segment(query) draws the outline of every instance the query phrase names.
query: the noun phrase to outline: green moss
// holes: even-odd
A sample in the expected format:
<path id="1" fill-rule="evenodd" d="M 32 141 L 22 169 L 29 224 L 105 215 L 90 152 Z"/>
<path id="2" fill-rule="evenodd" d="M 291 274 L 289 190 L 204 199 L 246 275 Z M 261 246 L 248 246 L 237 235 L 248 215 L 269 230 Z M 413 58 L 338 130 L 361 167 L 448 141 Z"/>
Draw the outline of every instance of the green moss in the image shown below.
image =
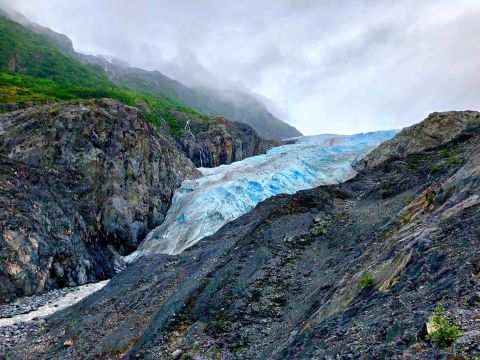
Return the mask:
<path id="1" fill-rule="evenodd" d="M 407 213 L 402 216 L 401 220 L 403 224 L 408 224 L 406 223 L 410 222 L 412 216 L 410 215 L 412 214 Z"/>
<path id="2" fill-rule="evenodd" d="M 441 152 L 442 157 L 446 158 L 446 160 L 440 162 L 435 164 L 430 167 L 430 173 L 433 173 L 445 170 L 446 169 L 451 166 L 458 165 L 462 163 L 462 159 L 456 156 L 452 156 L 452 154 L 447 149 L 443 149 Z"/>
<path id="3" fill-rule="evenodd" d="M 298 258 L 292 258 L 288 260 L 287 263 L 288 264 L 292 265 L 296 264 L 296 262 L 300 259 Z"/>
<path id="4" fill-rule="evenodd" d="M 220 333 L 222 333 L 226 331 L 226 322 L 222 319 L 218 319 L 220 320 L 215 321 L 214 326 L 215 324 L 215 330 Z"/>
<path id="5" fill-rule="evenodd" d="M 433 173 L 444 170 L 445 169 L 448 167 L 448 163 L 446 162 L 439 162 L 441 163 L 433 164 L 430 168 L 430 173 Z"/>
<path id="6" fill-rule="evenodd" d="M 452 165 L 458 165 L 462 163 L 462 160 L 458 157 L 452 157 L 451 159 L 450 157 L 449 164 Z"/>
<path id="7" fill-rule="evenodd" d="M 239 351 L 242 347 L 242 345 L 237 343 L 230 343 L 232 344 L 228 344 L 230 345 L 228 346 L 231 351 L 235 352 Z"/>
<path id="8" fill-rule="evenodd" d="M 361 289 L 367 289 L 372 287 L 373 285 L 373 278 L 369 271 L 365 271 L 367 272 L 364 272 L 360 280 L 360 285 Z"/>
<path id="9" fill-rule="evenodd" d="M 451 153 L 448 151 L 450 150 L 444 149 L 441 152 L 442 156 L 446 158 L 447 158 L 451 157 Z"/>

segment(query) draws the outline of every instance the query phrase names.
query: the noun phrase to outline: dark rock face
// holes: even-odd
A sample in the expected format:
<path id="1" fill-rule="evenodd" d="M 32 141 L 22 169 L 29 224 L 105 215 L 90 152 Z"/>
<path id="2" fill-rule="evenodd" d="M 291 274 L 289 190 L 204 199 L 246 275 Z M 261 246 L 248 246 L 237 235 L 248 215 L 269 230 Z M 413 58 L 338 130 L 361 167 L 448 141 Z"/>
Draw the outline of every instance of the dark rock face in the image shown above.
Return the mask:
<path id="1" fill-rule="evenodd" d="M 304 191 L 292 196 L 278 196 L 260 204 L 254 211 L 223 227 L 216 235 L 205 239 L 178 256 L 159 255 L 142 258 L 114 277 L 104 289 L 76 305 L 51 317 L 43 331 L 8 354 L 12 359 L 37 358 L 64 359 L 104 358 L 113 359 L 168 359 L 180 351 L 187 356 L 204 359 L 237 359 L 412 358 L 433 359 L 456 355 L 471 358 L 479 355 L 480 313 L 480 113 L 447 113 L 464 125 L 459 132 L 417 152 L 396 151 L 394 156 L 378 160 L 386 152 L 378 150 L 367 161 L 372 164 L 347 183 Z M 425 338 L 424 325 L 440 303 L 465 331 L 452 348 L 439 349 Z M 435 116 L 414 128 L 415 135 L 439 138 L 454 128 L 438 128 Z M 371 287 L 361 288 L 361 280 L 366 271 L 373 277 Z M 393 147 L 399 141 L 398 137 L 384 145 L 383 149 Z M 413 142 L 404 133 L 398 136 Z M 448 163 L 438 170 L 438 163 Z"/>
<path id="2" fill-rule="evenodd" d="M 214 118 L 207 121 L 189 121 L 190 132 L 186 132 L 180 137 L 176 137 L 176 140 L 187 156 L 194 162 L 197 167 L 215 167 L 225 164 L 229 164 L 253 156 L 263 154 L 269 149 L 279 144 L 278 142 L 265 140 L 260 137 L 253 128 L 248 125 L 241 123 L 229 121 L 223 118 Z"/>
<path id="3" fill-rule="evenodd" d="M 112 274 L 116 253 L 124 254 L 133 250 L 150 229 L 161 223 L 168 208 L 174 191 L 184 179 L 199 175 L 193 165 L 177 148 L 175 143 L 159 134 L 143 117 L 137 109 L 112 100 L 106 99 L 65 104 L 51 104 L 7 114 L 0 117 L 0 150 L 2 162 L 0 177 L 0 248 L 1 263 L 0 296 L 4 298 L 36 293 L 53 287 L 79 284 L 104 278 Z"/>
<path id="4" fill-rule="evenodd" d="M 108 277 L 114 274 L 114 253 L 109 251 L 97 234 L 100 226 L 95 217 L 97 208 L 87 186 L 77 174 L 64 170 L 60 173 L 55 169 L 41 169 L 8 159 L 4 155 L 0 156 L 0 302 L 8 301 L 20 296 L 41 292 L 45 289 L 84 283 Z"/>

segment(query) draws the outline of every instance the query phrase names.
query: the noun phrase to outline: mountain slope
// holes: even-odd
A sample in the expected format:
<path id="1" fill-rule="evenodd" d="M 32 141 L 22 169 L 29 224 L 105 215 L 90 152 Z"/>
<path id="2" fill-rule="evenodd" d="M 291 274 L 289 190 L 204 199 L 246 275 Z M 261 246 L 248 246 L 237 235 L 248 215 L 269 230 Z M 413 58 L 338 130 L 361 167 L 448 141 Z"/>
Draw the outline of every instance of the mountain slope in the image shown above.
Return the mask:
<path id="1" fill-rule="evenodd" d="M 183 353 L 186 357 L 240 359 L 386 358 L 393 359 L 413 358 L 424 359 L 456 357 L 473 358 L 479 354 L 480 332 L 480 242 L 480 167 L 480 112 L 432 114 L 423 124 L 403 131 L 372 154 L 358 175 L 347 183 L 304 191 L 292 196 L 279 196 L 262 203 L 252 212 L 227 225 L 216 234 L 177 256 L 160 255 L 143 258 L 112 279 L 104 289 L 71 308 L 53 315 L 44 329 L 9 353 L 10 358 L 125 358 L 166 359 Z M 426 324 L 438 305 L 445 306 L 448 314 L 465 331 L 452 347 L 442 348 L 428 341 Z M 396 144 L 418 143 L 414 153 Z M 386 157 L 385 149 L 397 149 Z M 439 121 L 446 125 L 441 128 L 435 126 Z M 429 138 L 441 139 L 432 143 Z"/>
<path id="2" fill-rule="evenodd" d="M 84 65 L 64 54 L 58 49 L 56 44 L 47 40 L 48 38 L 29 30 L 21 25 L 0 15 L 0 71 L 14 73 L 19 73 L 38 78 L 48 78 L 60 84 L 65 85 L 92 86 L 112 85 L 103 71 L 99 66 Z"/>
<path id="3" fill-rule="evenodd" d="M 137 68 L 133 68 L 123 64 L 119 61 L 110 61 L 100 56 L 94 56 L 76 53 L 73 48 L 72 41 L 67 37 L 30 21 L 15 11 L 9 10 L 2 13 L 33 31 L 45 36 L 64 53 L 74 56 L 83 63 L 100 66 L 107 71 L 109 78 L 117 85 L 145 94 L 155 97 L 166 97 L 180 104 L 184 104 L 205 115 L 226 117 L 231 120 L 245 123 L 253 127 L 259 135 L 265 139 L 282 139 L 296 137 L 302 135 L 298 130 L 277 118 L 258 100 L 252 96 L 238 92 L 219 92 L 206 88 L 194 88 L 188 87 L 156 71 L 148 71 Z"/>
<path id="4" fill-rule="evenodd" d="M 156 71 L 147 71 L 142 69 L 134 68 L 113 63 L 101 57 L 87 56 L 78 54 L 79 58 L 86 63 L 101 64 L 106 68 L 111 80 L 119 85 L 149 94 L 166 96 L 174 98 L 191 107 L 200 113 L 212 116 L 222 116 L 231 120 L 245 123 L 253 127 L 259 135 L 265 139 L 281 139 L 297 137 L 302 135 L 298 130 L 277 118 L 269 112 L 265 105 L 253 97 L 242 93 L 232 93 L 227 95 L 205 88 L 190 88 Z"/>
<path id="5" fill-rule="evenodd" d="M 194 108 L 185 104 L 188 99 L 202 99 L 196 92 L 157 72 L 149 72 L 139 69 L 130 68 L 103 58 L 76 53 L 69 38 L 31 22 L 20 14 L 11 11 L 7 12 L 0 10 L 0 92 L 0 112 L 6 112 L 29 106 L 37 102 L 95 98 L 112 98 L 137 107 L 145 112 L 145 116 L 158 127 L 166 126 L 188 156 L 201 166 L 200 153 L 205 160 L 205 166 L 216 166 L 263 153 L 274 144 L 259 138 L 255 131 L 246 125 L 237 124 L 226 119 L 219 121 L 216 117 L 200 115 Z M 197 143 L 185 129 L 188 121 L 202 143 Z M 198 100 L 194 106 L 200 106 Z M 206 134 L 200 134 L 199 128 Z"/>
<path id="6" fill-rule="evenodd" d="M 135 105 L 139 103 L 147 104 L 149 111 L 145 114 L 151 122 L 158 126 L 167 123 L 173 135 L 182 129 L 182 125 L 177 123 L 171 111 L 183 112 L 189 114 L 198 114 L 196 111 L 176 99 L 160 94 L 147 94 L 116 85 L 111 81 L 103 67 L 99 64 L 83 64 L 71 54 L 60 51 L 55 37 L 48 32 L 46 36 L 37 33 L 39 27 L 30 26 L 34 31 L 0 14 L 0 108 L 3 107 L 3 111 L 8 111 L 34 102 L 43 101 L 100 98 L 110 97 L 119 100 L 129 105 Z"/>
<path id="7" fill-rule="evenodd" d="M 72 41 L 66 36 L 58 33 L 54 31 L 49 28 L 45 27 L 31 21 L 24 16 L 20 13 L 14 10 L 7 7 L 3 7 L 5 8 L 0 8 L 0 15 L 8 18 L 22 25 L 39 34 L 49 37 L 52 42 L 63 52 L 70 54 L 74 54 L 74 50 Z"/>
<path id="8" fill-rule="evenodd" d="M 221 115 L 228 118 L 245 123 L 253 127 L 258 133 L 262 137 L 266 139 L 285 139 L 302 136 L 301 132 L 292 126 L 282 121 L 273 115 L 266 107 L 263 103 L 254 97 L 241 92 L 220 92 L 205 88 L 199 88 L 192 91 L 183 91 L 179 88 L 178 93 L 180 98 L 198 111 L 203 113 L 215 115 Z"/>
<path id="9" fill-rule="evenodd" d="M 265 139 L 280 139 L 296 137 L 302 135 L 298 130 L 272 115 L 262 103 L 253 97 L 242 93 L 233 94 L 233 98 L 206 88 L 197 89 L 188 87 L 156 71 L 148 71 L 123 65 L 119 62 L 111 62 L 102 57 L 81 54 L 74 51 L 72 41 L 67 37 L 30 21 L 16 11 L 0 9 L 0 14 L 17 22 L 30 30 L 47 38 L 51 44 L 68 56 L 73 56 L 100 74 L 96 75 L 105 75 L 103 69 L 105 69 L 111 81 L 120 86 L 155 98 L 162 97 L 177 105 L 183 105 L 205 115 L 226 117 L 231 120 L 245 123 L 251 126 Z M 12 65 L 8 70 L 12 70 L 16 59 L 10 51 L 5 51 L 9 56 L 8 60 Z M 36 70 L 32 75 L 46 75 L 45 71 L 49 69 L 48 66 Z M 37 53 L 38 49 L 30 48 L 27 53 L 33 54 Z M 24 28 L 19 36 L 31 35 L 25 33 Z M 19 56 L 20 60 L 24 60 L 25 56 Z M 0 39 L 5 35 L 0 33 Z M 17 26 L 15 30 L 23 28 Z M 37 38 L 37 42 L 43 42 Z M 61 70 L 59 74 L 64 74 Z"/>

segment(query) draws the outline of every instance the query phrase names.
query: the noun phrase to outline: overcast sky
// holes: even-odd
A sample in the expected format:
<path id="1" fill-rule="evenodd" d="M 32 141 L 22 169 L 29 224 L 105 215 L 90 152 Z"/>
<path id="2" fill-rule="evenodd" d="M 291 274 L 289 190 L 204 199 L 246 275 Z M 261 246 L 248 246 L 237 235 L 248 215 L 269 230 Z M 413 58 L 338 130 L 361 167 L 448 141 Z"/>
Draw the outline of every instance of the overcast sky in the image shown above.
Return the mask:
<path id="1" fill-rule="evenodd" d="M 189 85 L 205 84 L 214 87 L 244 89 L 265 98 L 270 110 L 306 134 L 327 133 L 352 133 L 379 129 L 398 128 L 418 122 L 432 111 L 480 109 L 480 0 L 470 0 L 208 0 L 8 0 L 9 4 L 31 19 L 69 36 L 78 50 L 111 55 L 126 60 L 132 65 L 160 71 Z"/>

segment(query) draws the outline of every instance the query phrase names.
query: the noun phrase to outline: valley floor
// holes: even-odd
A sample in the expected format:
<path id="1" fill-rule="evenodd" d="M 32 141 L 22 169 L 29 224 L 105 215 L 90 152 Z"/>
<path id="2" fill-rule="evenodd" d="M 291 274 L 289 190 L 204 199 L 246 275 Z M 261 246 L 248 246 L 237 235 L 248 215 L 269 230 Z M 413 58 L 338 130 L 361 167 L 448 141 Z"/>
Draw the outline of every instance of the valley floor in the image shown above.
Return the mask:
<path id="1" fill-rule="evenodd" d="M 110 281 L 106 280 L 96 283 L 69 288 L 57 289 L 44 294 L 29 297 L 21 298 L 11 304 L 0 305 L 0 351 L 14 346 L 21 340 L 29 337 L 45 326 L 44 318 L 54 313 L 77 303 L 89 295 L 101 289 Z"/>

